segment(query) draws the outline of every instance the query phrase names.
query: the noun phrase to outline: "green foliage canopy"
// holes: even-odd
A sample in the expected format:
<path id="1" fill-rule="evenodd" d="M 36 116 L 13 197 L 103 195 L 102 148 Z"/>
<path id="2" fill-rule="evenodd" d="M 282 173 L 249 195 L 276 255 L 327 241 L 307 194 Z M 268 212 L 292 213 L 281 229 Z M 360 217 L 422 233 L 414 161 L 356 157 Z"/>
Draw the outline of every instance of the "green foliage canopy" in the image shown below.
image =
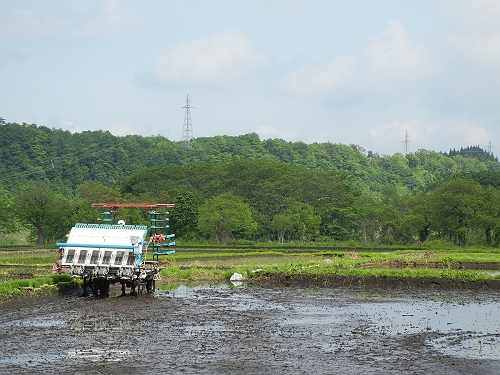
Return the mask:
<path id="1" fill-rule="evenodd" d="M 215 237 L 220 243 L 225 245 L 228 243 L 230 236 L 237 234 L 241 237 L 250 237 L 255 231 L 257 227 L 257 223 L 253 219 L 252 210 L 249 205 L 245 203 L 241 197 L 236 196 L 231 193 L 225 193 L 209 199 L 200 207 L 200 216 L 199 225 L 201 232 L 210 237 Z"/>
<path id="2" fill-rule="evenodd" d="M 179 204 L 172 212 L 172 226 L 182 238 L 196 238 L 201 229 L 207 236 L 207 201 L 214 205 L 233 200 L 250 208 L 252 221 L 246 231 L 241 228 L 212 235 L 223 242 L 232 237 L 278 240 L 316 240 L 321 238 L 390 244 L 423 242 L 432 239 L 446 239 L 462 245 L 473 243 L 500 244 L 499 208 L 500 164 L 496 158 L 477 147 L 446 153 L 422 150 L 407 154 L 381 155 L 354 145 L 290 142 L 279 139 L 260 140 L 254 133 L 234 137 L 224 136 L 194 139 L 189 148 L 160 136 L 144 137 L 133 135 L 118 138 L 106 131 L 89 131 L 75 133 L 34 125 L 3 122 L 0 128 L 0 187 L 0 230 L 6 232 L 15 230 L 19 218 L 33 230 L 33 236 L 39 244 L 61 238 L 74 222 L 94 220 L 95 212 L 89 204 L 99 202 L 173 202 Z M 128 222 L 144 223 L 148 216 L 135 210 L 123 210 Z"/>

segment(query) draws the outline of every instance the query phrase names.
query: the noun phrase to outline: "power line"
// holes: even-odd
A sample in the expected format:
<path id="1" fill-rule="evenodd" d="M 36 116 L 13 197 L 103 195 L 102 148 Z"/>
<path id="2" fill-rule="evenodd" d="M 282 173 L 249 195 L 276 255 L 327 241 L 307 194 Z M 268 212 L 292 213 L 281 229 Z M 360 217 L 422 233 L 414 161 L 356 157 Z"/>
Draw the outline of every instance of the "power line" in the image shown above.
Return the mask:
<path id="1" fill-rule="evenodd" d="M 490 141 L 489 139 L 488 146 L 488 153 L 493 156 L 493 150 L 491 150 L 495 147 L 493 146 L 492 145 L 491 139 Z"/>
<path id="2" fill-rule="evenodd" d="M 412 142 L 409 140 L 408 131 L 406 130 L 405 136 L 405 140 L 400 142 L 403 143 L 404 143 L 404 154 L 407 155 L 409 147 L 409 143 Z"/>
<path id="3" fill-rule="evenodd" d="M 195 107 L 191 106 L 191 101 L 189 98 L 189 94 L 187 94 L 186 103 L 186 105 L 182 107 L 185 111 L 184 123 L 183 127 L 182 140 L 187 148 L 189 148 L 190 141 L 192 140 L 193 136 L 193 132 L 191 120 L 191 109 Z"/>

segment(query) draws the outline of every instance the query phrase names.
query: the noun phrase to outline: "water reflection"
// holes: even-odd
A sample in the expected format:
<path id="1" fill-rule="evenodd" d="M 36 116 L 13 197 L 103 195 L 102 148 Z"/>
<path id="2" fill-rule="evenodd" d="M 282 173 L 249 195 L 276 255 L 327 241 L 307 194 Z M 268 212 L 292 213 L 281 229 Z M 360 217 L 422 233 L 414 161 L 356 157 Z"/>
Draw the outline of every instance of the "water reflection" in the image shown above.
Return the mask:
<path id="1" fill-rule="evenodd" d="M 324 326 L 326 332 L 336 325 L 347 324 L 351 321 L 361 322 L 348 335 L 354 334 L 360 329 L 364 335 L 391 337 L 435 333 L 438 335 L 430 335 L 426 343 L 443 354 L 463 358 L 474 358 L 493 359 L 500 358 L 500 302 L 493 296 L 485 295 L 471 295 L 461 292 L 437 294 L 417 295 L 411 297 L 377 294 L 367 294 L 339 289 L 275 289 L 276 299 L 261 299 L 251 286 L 246 294 L 244 285 L 239 287 L 239 293 L 228 293 L 234 286 L 225 283 L 214 285 L 202 285 L 171 284 L 159 290 L 167 290 L 170 298 L 191 298 L 202 299 L 208 294 L 215 304 L 219 303 L 231 311 L 273 310 L 284 312 L 283 321 L 289 326 Z M 220 301 L 211 292 L 219 291 Z M 286 294 L 285 301 L 281 301 L 284 292 Z"/>

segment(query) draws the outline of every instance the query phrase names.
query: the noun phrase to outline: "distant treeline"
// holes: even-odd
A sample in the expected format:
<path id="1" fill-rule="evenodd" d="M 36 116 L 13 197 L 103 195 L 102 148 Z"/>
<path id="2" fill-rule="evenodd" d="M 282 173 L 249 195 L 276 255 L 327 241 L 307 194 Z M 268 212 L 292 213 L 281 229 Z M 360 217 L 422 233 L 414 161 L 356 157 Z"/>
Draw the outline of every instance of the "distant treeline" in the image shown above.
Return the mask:
<path id="1" fill-rule="evenodd" d="M 491 153 L 485 150 L 478 146 L 471 146 L 464 148 L 460 148 L 460 150 L 455 149 L 451 150 L 447 153 L 442 153 L 447 156 L 452 157 L 459 155 L 470 157 L 473 157 L 479 160 L 484 161 L 493 161 L 498 162 L 498 158 Z"/>
<path id="2" fill-rule="evenodd" d="M 135 135 L 118 137 L 102 131 L 75 133 L 35 125 L 6 123 L 0 126 L 0 236 L 28 228 L 33 241 L 42 244 L 61 240 L 74 223 L 95 221 L 97 212 L 89 206 L 95 202 L 154 202 L 173 203 L 171 226 L 179 239 L 198 240 L 215 239 L 223 244 L 231 240 L 262 241 L 353 241 L 364 244 L 419 244 L 431 240 L 446 240 L 462 246 L 473 244 L 500 245 L 500 164 L 494 157 L 486 158 L 479 152 L 442 153 L 422 150 L 407 154 L 381 155 L 354 145 L 290 142 L 279 139 L 261 140 L 254 134 L 193 139 L 188 149 L 182 142 L 173 142 L 161 136 L 143 137 Z M 124 209 L 121 214 L 130 223 L 147 223 L 147 213 Z"/>
<path id="3" fill-rule="evenodd" d="M 422 149 L 408 154 L 381 155 L 356 145 L 333 144 L 329 142 L 308 144 L 301 142 L 288 142 L 281 139 L 270 139 L 262 140 L 254 133 L 237 136 L 223 136 L 194 138 L 187 149 L 183 142 L 174 142 L 160 135 L 144 137 L 137 135 L 118 137 L 106 131 L 87 131 L 76 133 L 29 124 L 4 123 L 0 128 L 0 183 L 7 189 L 15 189 L 31 181 L 47 181 L 62 191 L 70 192 L 85 181 L 93 181 L 111 186 L 136 172 L 148 167 L 164 165 L 190 165 L 200 163 L 218 163 L 230 161 L 234 158 L 259 159 L 303 166 L 312 169 L 346 173 L 356 178 L 359 191 L 377 193 L 387 184 L 413 192 L 420 191 L 439 180 L 458 172 L 500 171 L 500 164 L 497 159 L 484 151 L 474 147 L 442 153 Z"/>

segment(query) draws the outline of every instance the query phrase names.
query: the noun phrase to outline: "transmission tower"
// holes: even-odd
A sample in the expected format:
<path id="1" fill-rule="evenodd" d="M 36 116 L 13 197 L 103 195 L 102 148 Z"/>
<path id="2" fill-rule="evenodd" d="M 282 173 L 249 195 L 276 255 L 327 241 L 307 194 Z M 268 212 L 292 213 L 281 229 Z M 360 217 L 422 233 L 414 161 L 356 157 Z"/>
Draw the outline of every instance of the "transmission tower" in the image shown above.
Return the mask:
<path id="1" fill-rule="evenodd" d="M 190 105 L 191 101 L 189 98 L 189 94 L 187 94 L 186 103 L 186 105 L 182 107 L 185 111 L 184 123 L 183 128 L 182 140 L 184 143 L 186 148 L 189 148 L 190 142 L 192 140 L 193 136 L 193 131 L 191 121 L 191 115 L 190 110 L 195 107 Z"/>
<path id="2" fill-rule="evenodd" d="M 404 143 L 404 154 L 407 155 L 409 147 L 409 143 L 412 142 L 409 140 L 408 131 L 406 130 L 405 136 L 405 140 L 401 142 Z"/>

